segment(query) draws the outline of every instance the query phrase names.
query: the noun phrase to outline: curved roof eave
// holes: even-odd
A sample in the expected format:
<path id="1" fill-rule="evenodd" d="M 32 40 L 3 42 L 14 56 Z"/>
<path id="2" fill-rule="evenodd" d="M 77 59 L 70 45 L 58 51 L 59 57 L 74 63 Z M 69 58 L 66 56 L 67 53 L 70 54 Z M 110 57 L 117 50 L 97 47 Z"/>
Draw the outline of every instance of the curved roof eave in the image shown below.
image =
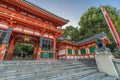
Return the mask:
<path id="1" fill-rule="evenodd" d="M 102 38 L 108 35 L 105 34 L 107 33 L 102 32 L 102 33 L 96 35 L 82 40 L 78 42 L 76 42 L 76 44 L 80 44 L 90 41 L 97 39 L 98 37 L 102 37 Z"/>
<path id="2" fill-rule="evenodd" d="M 69 20 L 63 18 L 52 13 L 36 5 L 32 3 L 27 0 L 21 0 L 37 8 L 41 11 L 53 16 L 55 18 L 61 21 L 62 22 L 64 23 L 61 25 L 63 25 L 69 22 Z"/>
<path id="3" fill-rule="evenodd" d="M 74 42 L 61 41 L 60 42 L 70 43 L 71 44 L 78 45 L 89 42 L 95 40 L 99 37 L 103 38 L 108 36 L 106 34 L 106 33 L 103 32 L 101 33 L 88 38 L 84 39 L 80 41 L 76 42 L 72 43 Z M 107 39 L 110 41 L 108 38 Z"/>

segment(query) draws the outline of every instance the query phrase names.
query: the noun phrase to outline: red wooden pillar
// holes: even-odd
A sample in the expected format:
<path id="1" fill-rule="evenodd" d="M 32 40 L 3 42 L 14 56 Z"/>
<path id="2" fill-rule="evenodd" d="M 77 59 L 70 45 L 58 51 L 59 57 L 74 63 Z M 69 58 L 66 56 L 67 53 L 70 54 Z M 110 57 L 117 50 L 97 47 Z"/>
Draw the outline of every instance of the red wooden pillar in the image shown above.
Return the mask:
<path id="1" fill-rule="evenodd" d="M 85 48 L 88 56 L 88 59 L 90 59 L 90 54 L 89 47 L 87 47 Z"/>
<path id="2" fill-rule="evenodd" d="M 65 45 L 65 51 L 66 61 L 67 59 L 68 54 L 67 51 L 67 45 Z"/>
<path id="3" fill-rule="evenodd" d="M 6 51 L 6 48 L 7 44 L 2 44 L 2 46 L 0 48 L 0 60 L 3 60 L 4 59 L 4 55 Z"/>
<path id="4" fill-rule="evenodd" d="M 42 50 L 43 49 L 39 48 L 37 54 L 37 60 L 40 60 L 41 58 L 41 54 Z"/>
<path id="5" fill-rule="evenodd" d="M 53 46 L 54 44 L 53 49 L 54 59 L 57 59 L 56 48 L 56 37 L 54 37 L 54 42 Z"/>
<path id="6" fill-rule="evenodd" d="M 5 55 L 6 49 L 6 47 L 7 45 L 12 32 L 12 28 L 9 28 L 7 31 L 2 43 L 2 46 L 0 48 L 0 60 L 3 60 Z"/>
<path id="7" fill-rule="evenodd" d="M 43 44 L 43 39 L 44 39 L 43 35 L 41 35 L 39 43 L 39 47 L 37 53 L 37 60 L 41 59 L 42 48 Z"/>
<path id="8" fill-rule="evenodd" d="M 33 55 L 33 59 L 37 59 L 37 55 L 38 45 L 38 41 L 35 43 Z"/>
<path id="9" fill-rule="evenodd" d="M 14 37 L 13 37 L 10 43 L 8 53 L 6 60 L 7 58 L 7 60 L 11 60 L 12 58 L 15 45 L 16 42 Z"/>

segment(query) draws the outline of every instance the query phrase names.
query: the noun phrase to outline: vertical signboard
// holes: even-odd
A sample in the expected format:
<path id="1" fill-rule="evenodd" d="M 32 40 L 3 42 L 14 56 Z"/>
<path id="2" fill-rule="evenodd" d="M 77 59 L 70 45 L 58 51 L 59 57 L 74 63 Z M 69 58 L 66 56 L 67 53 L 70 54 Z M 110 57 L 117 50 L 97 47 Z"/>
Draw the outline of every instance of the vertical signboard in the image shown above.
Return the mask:
<path id="1" fill-rule="evenodd" d="M 9 40 L 9 38 L 11 34 L 12 28 L 8 28 L 8 29 L 4 38 L 2 43 L 4 44 L 8 44 L 7 43 Z"/>
<path id="2" fill-rule="evenodd" d="M 105 19 L 107 23 L 112 34 L 117 45 L 120 51 L 120 41 L 119 36 L 116 29 L 115 28 L 114 24 L 113 23 L 106 10 L 102 5 L 101 9 Z"/>
<path id="3" fill-rule="evenodd" d="M 43 44 L 43 43 L 44 38 L 42 34 L 40 38 L 39 48 L 42 48 Z"/>

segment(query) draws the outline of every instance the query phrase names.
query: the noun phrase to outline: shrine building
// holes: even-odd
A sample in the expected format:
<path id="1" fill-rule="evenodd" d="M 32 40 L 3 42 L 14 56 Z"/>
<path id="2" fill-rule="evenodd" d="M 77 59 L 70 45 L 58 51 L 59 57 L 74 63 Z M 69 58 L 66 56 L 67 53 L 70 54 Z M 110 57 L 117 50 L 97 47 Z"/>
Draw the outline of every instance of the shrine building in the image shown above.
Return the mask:
<path id="1" fill-rule="evenodd" d="M 110 42 L 108 38 L 106 37 L 105 33 L 101 33 L 95 36 L 83 40 L 79 42 L 75 42 L 61 41 L 57 41 L 57 38 L 61 36 L 64 32 L 62 30 L 62 26 L 68 23 L 69 21 L 56 15 L 37 6 L 25 0 L 0 0 L 0 60 L 12 60 L 13 56 L 14 57 L 13 53 L 16 43 L 20 43 L 33 44 L 34 46 L 34 51 L 32 54 L 32 58 L 30 58 L 34 60 L 59 59 L 75 59 L 90 58 L 94 58 L 95 52 L 94 53 L 95 45 L 95 40 L 96 36 L 102 36 L 102 38 L 105 44 L 110 44 Z"/>
<path id="2" fill-rule="evenodd" d="M 102 33 L 96 35 L 82 40 L 78 42 L 74 42 L 62 41 L 59 40 L 57 44 L 58 44 L 58 59 L 88 59 L 95 58 L 95 52 L 96 44 L 96 40 L 99 36 L 103 41 L 105 45 L 106 44 L 107 46 L 107 44 L 111 44 L 110 40 L 108 39 L 106 33 L 102 32 Z"/>

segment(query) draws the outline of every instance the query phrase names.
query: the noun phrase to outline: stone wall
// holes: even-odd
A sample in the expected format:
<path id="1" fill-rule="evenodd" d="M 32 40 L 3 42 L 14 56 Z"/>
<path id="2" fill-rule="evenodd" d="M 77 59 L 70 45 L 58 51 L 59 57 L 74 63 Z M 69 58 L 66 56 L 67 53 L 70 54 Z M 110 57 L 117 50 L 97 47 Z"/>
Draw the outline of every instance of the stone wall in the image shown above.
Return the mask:
<path id="1" fill-rule="evenodd" d="M 113 61 L 114 63 L 119 76 L 120 78 L 120 59 L 115 59 L 114 57 Z"/>

